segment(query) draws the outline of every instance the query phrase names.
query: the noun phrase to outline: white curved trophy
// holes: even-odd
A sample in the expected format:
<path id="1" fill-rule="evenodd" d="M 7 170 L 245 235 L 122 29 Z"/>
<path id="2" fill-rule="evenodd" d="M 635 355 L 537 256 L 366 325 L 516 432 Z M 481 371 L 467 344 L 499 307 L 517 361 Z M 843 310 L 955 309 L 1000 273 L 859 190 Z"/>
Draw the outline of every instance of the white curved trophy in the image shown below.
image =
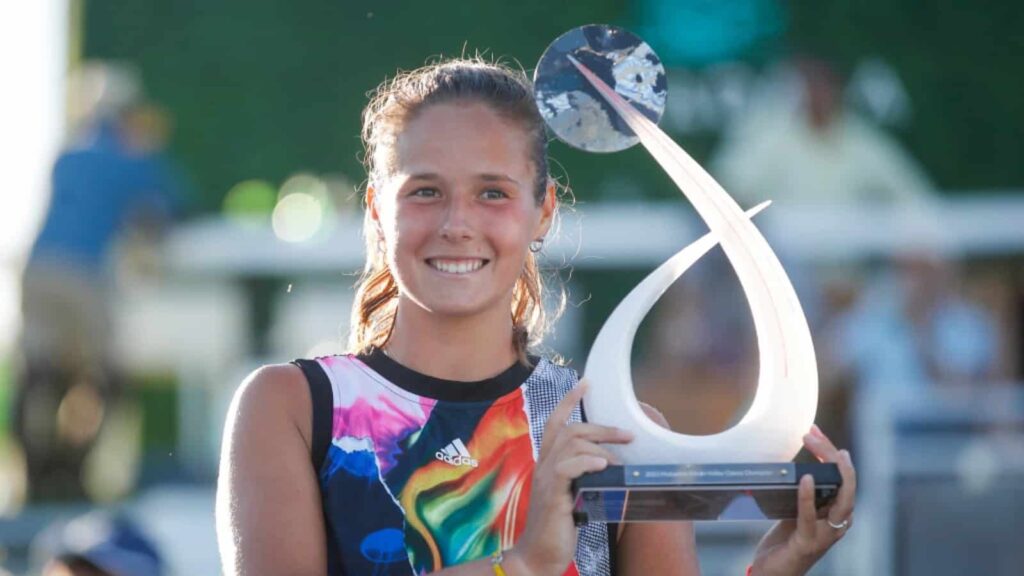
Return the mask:
<path id="1" fill-rule="evenodd" d="M 568 58 L 617 112 L 690 201 L 712 232 L 683 249 L 651 274 L 622 301 L 603 326 L 588 356 L 584 378 L 591 384 L 583 402 L 589 420 L 632 430 L 636 437 L 630 444 L 606 446 L 627 463 L 661 464 L 781 462 L 791 460 L 802 446 L 802 438 L 812 425 L 816 410 L 818 386 L 815 354 L 807 322 L 791 282 L 769 244 L 749 219 L 763 204 L 746 214 L 724 189 L 679 146 L 586 67 L 569 54 Z M 760 368 L 757 392 L 749 410 L 736 425 L 720 433 L 703 436 L 681 434 L 660 427 L 644 415 L 633 390 L 630 357 L 634 336 L 642 319 L 666 289 L 715 244 L 719 242 L 736 272 L 751 309 L 758 343 Z"/>

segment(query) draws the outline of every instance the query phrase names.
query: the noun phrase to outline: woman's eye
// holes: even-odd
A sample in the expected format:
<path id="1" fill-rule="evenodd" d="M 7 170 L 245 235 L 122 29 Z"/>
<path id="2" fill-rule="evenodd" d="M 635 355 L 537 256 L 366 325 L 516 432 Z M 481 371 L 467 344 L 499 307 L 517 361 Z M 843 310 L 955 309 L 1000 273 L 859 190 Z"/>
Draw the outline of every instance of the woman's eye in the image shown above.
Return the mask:
<path id="1" fill-rule="evenodd" d="M 491 200 L 507 198 L 508 196 L 504 191 L 497 189 L 487 189 L 480 195 L 485 199 Z"/>
<path id="2" fill-rule="evenodd" d="M 434 188 L 420 188 L 413 190 L 409 195 L 413 197 L 426 198 L 433 198 L 439 196 L 439 191 Z"/>

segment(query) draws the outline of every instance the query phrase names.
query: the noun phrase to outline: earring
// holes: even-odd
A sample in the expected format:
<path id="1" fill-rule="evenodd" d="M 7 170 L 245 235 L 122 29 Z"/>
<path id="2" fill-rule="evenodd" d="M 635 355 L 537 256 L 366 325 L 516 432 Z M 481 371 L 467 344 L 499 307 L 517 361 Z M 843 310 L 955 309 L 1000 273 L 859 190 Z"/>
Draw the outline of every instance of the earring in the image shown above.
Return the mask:
<path id="1" fill-rule="evenodd" d="M 538 239 L 533 240 L 529 245 L 529 250 L 533 253 L 538 253 L 543 249 L 544 239 L 543 237 Z"/>

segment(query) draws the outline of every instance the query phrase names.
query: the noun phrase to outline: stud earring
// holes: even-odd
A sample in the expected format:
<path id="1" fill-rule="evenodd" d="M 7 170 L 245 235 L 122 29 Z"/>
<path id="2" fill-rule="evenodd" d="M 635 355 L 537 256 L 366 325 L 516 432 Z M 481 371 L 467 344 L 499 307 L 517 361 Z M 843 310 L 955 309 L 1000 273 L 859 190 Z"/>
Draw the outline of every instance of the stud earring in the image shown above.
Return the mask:
<path id="1" fill-rule="evenodd" d="M 532 253 L 536 253 L 540 252 L 543 248 L 544 238 L 540 238 L 532 241 L 529 245 L 529 249 Z"/>

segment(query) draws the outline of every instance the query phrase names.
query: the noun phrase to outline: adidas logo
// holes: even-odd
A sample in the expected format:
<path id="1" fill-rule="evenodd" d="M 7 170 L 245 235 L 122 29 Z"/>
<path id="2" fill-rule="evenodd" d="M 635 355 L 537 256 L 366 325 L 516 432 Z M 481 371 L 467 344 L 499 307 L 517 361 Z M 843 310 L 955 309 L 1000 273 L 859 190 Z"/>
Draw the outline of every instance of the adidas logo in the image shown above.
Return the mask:
<path id="1" fill-rule="evenodd" d="M 436 459 L 455 466 L 470 466 L 474 468 L 478 467 L 478 461 L 472 458 L 464 444 L 459 438 L 456 438 L 442 449 L 437 451 L 435 454 Z"/>

